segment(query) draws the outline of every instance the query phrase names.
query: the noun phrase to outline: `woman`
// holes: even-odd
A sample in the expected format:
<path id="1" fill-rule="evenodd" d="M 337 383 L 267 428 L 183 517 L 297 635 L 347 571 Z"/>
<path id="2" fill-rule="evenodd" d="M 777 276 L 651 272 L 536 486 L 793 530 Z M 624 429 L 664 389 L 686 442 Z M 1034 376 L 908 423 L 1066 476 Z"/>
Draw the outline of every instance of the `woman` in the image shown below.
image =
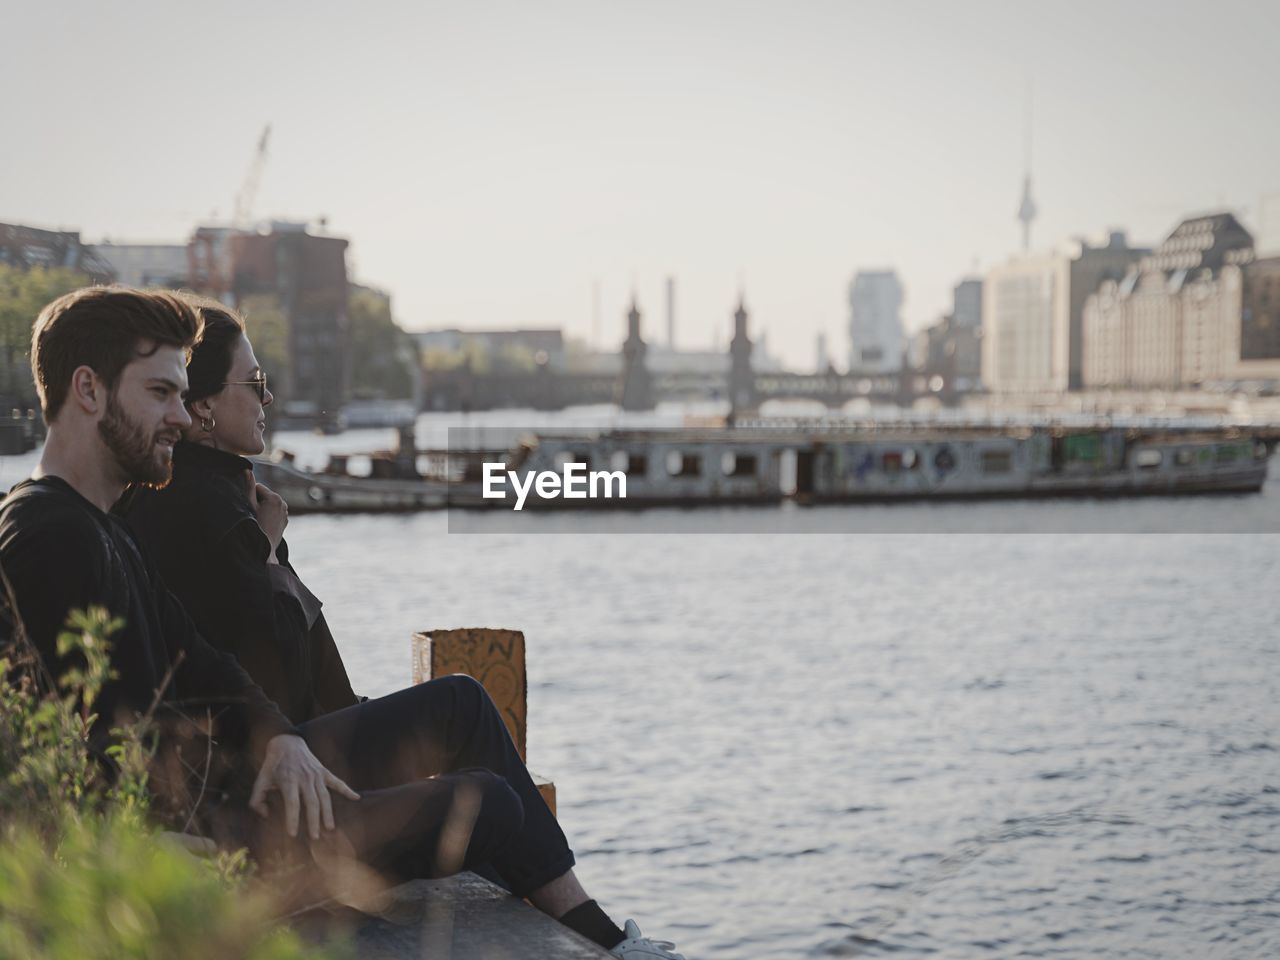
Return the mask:
<path id="1" fill-rule="evenodd" d="M 288 512 L 280 497 L 254 481 L 248 457 L 264 451 L 265 408 L 274 400 L 238 315 L 213 301 L 195 301 L 205 324 L 189 360 L 187 407 L 193 422 L 174 449 L 172 481 L 162 489 L 138 489 L 120 508 L 208 642 L 229 651 L 292 721 L 325 767 L 362 794 L 357 804 L 334 800 L 339 833 L 363 862 L 400 879 L 482 868 L 566 926 L 622 958 L 684 960 L 666 943 L 645 938 L 631 920 L 620 929 L 587 894 L 573 874 L 574 857 L 557 822 L 541 799 L 494 705 L 474 679 L 450 676 L 359 704 L 317 601 L 291 568 L 283 536 Z M 470 838 L 458 846 L 455 810 L 471 810 Z"/>
<path id="2" fill-rule="evenodd" d="M 192 423 L 173 453 L 173 480 L 164 490 L 140 489 L 123 505 L 128 521 L 153 554 L 168 583 L 206 638 L 236 656 L 240 663 L 295 724 L 358 702 L 319 603 L 292 569 L 284 536 L 288 510 L 281 498 L 254 481 L 249 457 L 264 452 L 265 409 L 274 400 L 240 319 L 214 302 L 201 302 L 205 327 L 188 364 L 189 389 L 186 400 Z"/>

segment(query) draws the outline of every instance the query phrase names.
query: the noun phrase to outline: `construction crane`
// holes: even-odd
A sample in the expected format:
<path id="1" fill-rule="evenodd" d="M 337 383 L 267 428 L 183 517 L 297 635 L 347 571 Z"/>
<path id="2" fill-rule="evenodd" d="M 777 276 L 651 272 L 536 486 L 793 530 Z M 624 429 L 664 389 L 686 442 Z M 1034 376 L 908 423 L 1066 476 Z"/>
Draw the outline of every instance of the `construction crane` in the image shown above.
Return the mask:
<path id="1" fill-rule="evenodd" d="M 188 267 L 189 281 L 194 288 L 221 300 L 228 296 L 230 280 L 230 269 L 226 247 L 229 234 L 251 230 L 250 215 L 266 159 L 271 125 L 267 124 L 260 135 L 254 155 L 235 199 L 233 220 L 230 226 L 199 226 L 188 248 Z"/>
<path id="2" fill-rule="evenodd" d="M 271 126 L 269 122 L 264 128 L 258 141 L 254 155 L 235 199 L 233 223 L 237 229 L 244 230 L 250 227 L 251 212 L 267 157 L 267 152 Z"/>

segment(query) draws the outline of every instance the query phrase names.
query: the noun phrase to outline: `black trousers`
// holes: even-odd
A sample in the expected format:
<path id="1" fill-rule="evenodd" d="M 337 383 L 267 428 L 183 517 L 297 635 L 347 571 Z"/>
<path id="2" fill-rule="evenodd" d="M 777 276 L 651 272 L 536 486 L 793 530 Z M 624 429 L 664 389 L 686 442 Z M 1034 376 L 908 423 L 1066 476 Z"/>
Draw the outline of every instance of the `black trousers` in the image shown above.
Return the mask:
<path id="1" fill-rule="evenodd" d="M 464 869 L 491 867 L 512 892 L 523 897 L 569 870 L 576 862 L 561 829 L 537 790 L 496 708 L 479 682 L 462 675 L 435 680 L 313 719 L 298 728 L 313 752 L 328 769 L 362 795 L 358 802 L 331 793 L 337 830 L 310 850 L 320 864 L 332 853 L 350 856 L 392 881 L 446 876 Z M 284 835 L 279 797 L 274 793 L 269 829 L 277 838 Z M 308 844 L 305 814 L 300 824 L 298 845 Z"/>

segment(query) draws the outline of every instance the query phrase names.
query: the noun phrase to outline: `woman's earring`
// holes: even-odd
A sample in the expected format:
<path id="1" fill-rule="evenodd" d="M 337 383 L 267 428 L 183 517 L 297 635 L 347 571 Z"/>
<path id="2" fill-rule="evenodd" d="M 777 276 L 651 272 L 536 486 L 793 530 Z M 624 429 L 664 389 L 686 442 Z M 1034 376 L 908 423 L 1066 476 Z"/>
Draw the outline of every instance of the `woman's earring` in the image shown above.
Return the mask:
<path id="1" fill-rule="evenodd" d="M 207 433 L 212 432 L 216 424 L 212 417 L 201 417 L 200 420 L 201 429 Z"/>

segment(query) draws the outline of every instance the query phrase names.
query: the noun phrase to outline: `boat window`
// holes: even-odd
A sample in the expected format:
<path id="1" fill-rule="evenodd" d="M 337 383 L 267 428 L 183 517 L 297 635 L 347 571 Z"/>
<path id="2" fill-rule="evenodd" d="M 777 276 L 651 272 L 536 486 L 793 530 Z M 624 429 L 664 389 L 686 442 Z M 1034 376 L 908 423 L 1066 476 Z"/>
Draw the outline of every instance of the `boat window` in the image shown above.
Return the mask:
<path id="1" fill-rule="evenodd" d="M 701 459 L 698 454 L 673 450 L 667 455 L 667 465 L 668 473 L 672 476 L 695 477 L 701 475 Z"/>
<path id="2" fill-rule="evenodd" d="M 887 451 L 882 456 L 881 466 L 886 473 L 897 473 L 902 469 L 903 461 L 903 456 L 901 452 L 897 451 Z"/>
<path id="3" fill-rule="evenodd" d="M 400 472 L 398 464 L 394 460 L 384 457 L 379 456 L 370 458 L 370 467 L 368 476 L 379 479 L 389 479 L 396 478 Z"/>
<path id="4" fill-rule="evenodd" d="M 1065 460 L 1069 463 L 1074 462 L 1095 463 L 1101 460 L 1103 453 L 1102 437 L 1097 434 L 1074 434 L 1065 436 L 1063 445 Z"/>
<path id="5" fill-rule="evenodd" d="M 920 459 L 915 449 L 908 448 L 902 452 L 902 464 L 905 470 L 917 470 L 920 465 Z"/>
<path id="6" fill-rule="evenodd" d="M 984 474 L 997 474 L 1010 472 L 1012 468 L 1012 453 L 1007 450 L 986 450 L 981 453 L 981 469 Z"/>
<path id="7" fill-rule="evenodd" d="M 1146 448 L 1136 451 L 1134 461 L 1136 466 L 1142 469 L 1154 469 L 1159 467 L 1163 461 L 1163 452 L 1158 449 Z"/>
<path id="8" fill-rule="evenodd" d="M 611 456 L 610 461 L 610 469 L 616 471 L 622 471 L 628 476 L 643 476 L 647 474 L 647 455 L 621 450 L 615 450 Z"/>
<path id="9" fill-rule="evenodd" d="M 564 467 L 567 463 L 580 463 L 585 465 L 589 470 L 590 466 L 590 459 L 589 454 L 583 451 L 560 451 L 555 455 L 554 460 L 555 470 L 562 472 Z"/>
<path id="10" fill-rule="evenodd" d="M 1188 466 L 1194 462 L 1195 456 L 1192 450 L 1183 448 L 1178 450 L 1175 455 L 1175 463 L 1179 466 Z"/>
<path id="11" fill-rule="evenodd" d="M 754 476 L 757 468 L 757 459 L 756 455 L 729 451 L 722 454 L 721 465 L 723 474 L 727 477 L 735 477 Z"/>

